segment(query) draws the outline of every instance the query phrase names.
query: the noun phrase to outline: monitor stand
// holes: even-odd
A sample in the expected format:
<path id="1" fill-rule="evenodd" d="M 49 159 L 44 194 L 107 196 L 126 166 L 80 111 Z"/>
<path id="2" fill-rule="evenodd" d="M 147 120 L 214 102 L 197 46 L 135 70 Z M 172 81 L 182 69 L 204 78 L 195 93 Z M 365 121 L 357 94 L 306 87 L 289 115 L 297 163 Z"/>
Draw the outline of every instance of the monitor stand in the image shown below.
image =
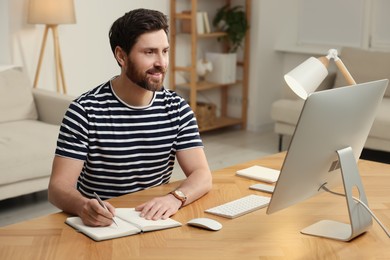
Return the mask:
<path id="1" fill-rule="evenodd" d="M 349 241 L 365 232 L 372 224 L 372 218 L 369 212 L 358 202 L 353 199 L 352 190 L 355 185 L 359 192 L 360 197 L 359 198 L 362 202 L 368 205 L 367 199 L 364 190 L 360 177 L 356 161 L 351 146 L 337 151 L 340 164 L 346 200 L 347 202 L 350 221 L 350 224 L 342 223 L 330 220 L 323 220 L 301 230 L 301 233 L 304 234 L 322 237 L 344 241 Z"/>

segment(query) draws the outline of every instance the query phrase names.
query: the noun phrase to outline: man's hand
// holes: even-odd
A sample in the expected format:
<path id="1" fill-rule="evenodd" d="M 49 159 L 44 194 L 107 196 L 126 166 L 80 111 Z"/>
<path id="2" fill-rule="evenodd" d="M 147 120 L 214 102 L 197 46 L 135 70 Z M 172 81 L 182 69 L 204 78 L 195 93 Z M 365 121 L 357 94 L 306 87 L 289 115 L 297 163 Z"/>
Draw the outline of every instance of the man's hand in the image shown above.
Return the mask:
<path id="1" fill-rule="evenodd" d="M 108 211 L 102 207 L 96 199 L 89 199 L 82 209 L 81 213 L 79 215 L 85 225 L 90 226 L 108 226 L 112 224 L 113 222 L 112 218 L 115 216 L 115 209 L 110 203 L 106 202 L 104 202 L 109 211 Z"/>
<path id="2" fill-rule="evenodd" d="M 164 196 L 155 198 L 151 200 L 136 207 L 136 211 L 141 211 L 140 216 L 146 219 L 151 220 L 166 219 L 175 214 L 181 206 L 182 202 L 173 196 L 174 195 L 169 194 Z"/>

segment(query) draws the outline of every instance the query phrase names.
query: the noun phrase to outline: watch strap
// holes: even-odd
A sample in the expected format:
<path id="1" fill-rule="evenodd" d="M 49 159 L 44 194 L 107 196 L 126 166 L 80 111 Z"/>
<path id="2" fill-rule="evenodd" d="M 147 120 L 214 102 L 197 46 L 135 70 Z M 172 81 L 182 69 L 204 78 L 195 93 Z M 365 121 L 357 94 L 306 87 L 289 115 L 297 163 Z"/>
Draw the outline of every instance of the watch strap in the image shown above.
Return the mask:
<path id="1" fill-rule="evenodd" d="M 181 203 L 181 207 L 183 207 L 187 199 L 187 198 L 184 194 L 183 192 L 183 195 L 185 196 L 179 196 L 176 191 L 178 190 L 174 190 L 172 191 L 168 194 L 172 194 L 176 199 L 180 200 L 182 204 Z M 180 192 L 182 193 L 181 190 Z"/>

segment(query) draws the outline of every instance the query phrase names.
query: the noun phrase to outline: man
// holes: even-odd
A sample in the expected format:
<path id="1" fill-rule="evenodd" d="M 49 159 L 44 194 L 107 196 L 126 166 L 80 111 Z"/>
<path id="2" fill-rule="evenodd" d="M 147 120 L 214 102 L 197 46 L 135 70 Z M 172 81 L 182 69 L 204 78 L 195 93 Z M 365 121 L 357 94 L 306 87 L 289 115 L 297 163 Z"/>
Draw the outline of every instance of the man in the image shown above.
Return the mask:
<path id="1" fill-rule="evenodd" d="M 164 89 L 162 85 L 169 61 L 168 25 L 166 16 L 155 10 L 137 9 L 129 12 L 114 22 L 109 33 L 111 47 L 117 62 L 121 68 L 120 75 L 80 96 L 70 106 L 64 117 L 59 134 L 49 187 L 49 200 L 55 205 L 66 212 L 80 216 L 86 225 L 95 226 L 106 226 L 112 224 L 112 219 L 115 214 L 115 208 L 105 201 L 108 211 L 103 208 L 93 196 L 94 192 L 104 199 L 142 190 L 169 182 L 176 156 L 182 169 L 187 177 L 177 189 L 168 194 L 155 198 L 136 207 L 146 219 L 165 219 L 176 213 L 179 208 L 192 202 L 204 195 L 211 189 L 211 175 L 193 113 L 187 103 L 175 93 Z"/>

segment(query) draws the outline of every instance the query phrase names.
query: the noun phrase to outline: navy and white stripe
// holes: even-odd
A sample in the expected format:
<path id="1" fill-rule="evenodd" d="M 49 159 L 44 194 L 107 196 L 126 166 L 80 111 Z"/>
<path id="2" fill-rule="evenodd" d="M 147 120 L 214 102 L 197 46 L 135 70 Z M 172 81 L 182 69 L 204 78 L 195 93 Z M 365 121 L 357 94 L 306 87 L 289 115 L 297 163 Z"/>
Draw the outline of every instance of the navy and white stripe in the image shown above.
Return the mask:
<path id="1" fill-rule="evenodd" d="M 112 92 L 110 81 L 82 95 L 71 104 L 63 119 L 57 143 L 56 155 L 85 161 L 83 168 L 78 181 L 77 188 L 85 197 L 92 197 L 95 191 L 103 198 L 110 198 L 166 183 L 169 181 L 173 169 L 176 151 L 196 147 L 203 147 L 194 115 L 186 101 L 175 93 L 164 89 L 156 92 L 152 101 L 149 106 L 140 108 L 133 108 L 124 103 Z"/>

